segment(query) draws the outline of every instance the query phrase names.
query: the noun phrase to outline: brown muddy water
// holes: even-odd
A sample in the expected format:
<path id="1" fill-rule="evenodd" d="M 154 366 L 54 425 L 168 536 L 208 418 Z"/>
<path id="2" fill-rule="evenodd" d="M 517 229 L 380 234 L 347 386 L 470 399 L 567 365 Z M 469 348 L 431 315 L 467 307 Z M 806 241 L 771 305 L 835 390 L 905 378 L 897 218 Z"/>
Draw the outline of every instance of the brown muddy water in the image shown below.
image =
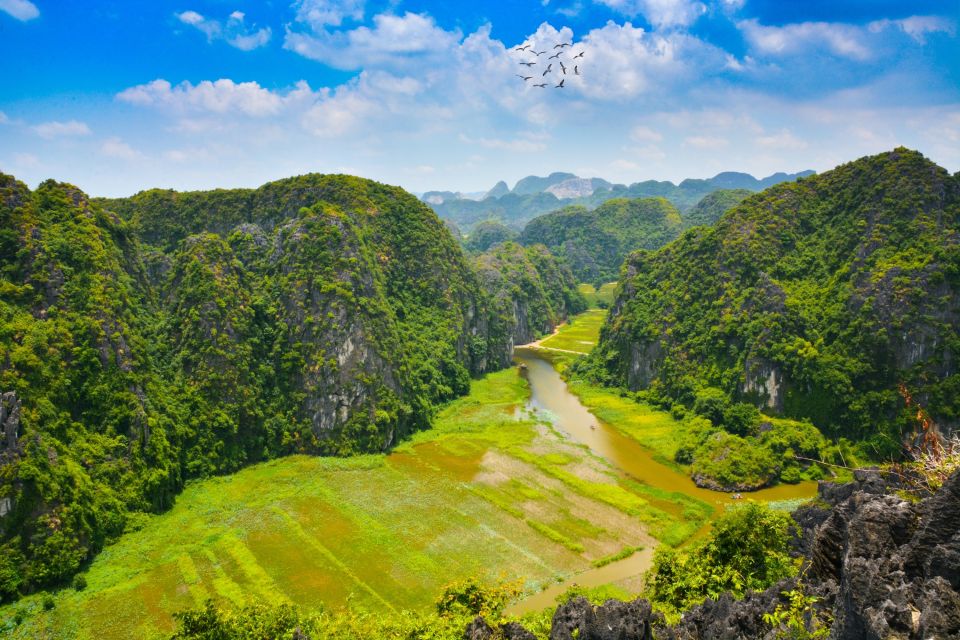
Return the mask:
<path id="1" fill-rule="evenodd" d="M 597 418 L 569 391 L 565 382 L 550 362 L 531 349 L 518 348 L 515 352 L 515 362 L 526 367 L 526 375 L 531 391 L 530 407 L 551 420 L 555 428 L 572 439 L 587 446 L 594 453 L 606 459 L 617 470 L 637 481 L 662 490 L 683 493 L 713 506 L 733 504 L 731 494 L 698 487 L 688 476 L 655 460 L 651 451 Z M 592 587 L 628 579 L 642 574 L 651 566 L 653 549 L 644 549 L 629 557 L 597 569 L 589 570 L 511 605 L 506 613 L 518 615 L 552 606 L 556 597 L 574 585 Z M 794 485 L 785 484 L 745 494 L 749 499 L 767 501 L 814 497 L 817 483 L 810 481 Z M 715 514 L 722 513 L 723 508 L 715 508 Z"/>

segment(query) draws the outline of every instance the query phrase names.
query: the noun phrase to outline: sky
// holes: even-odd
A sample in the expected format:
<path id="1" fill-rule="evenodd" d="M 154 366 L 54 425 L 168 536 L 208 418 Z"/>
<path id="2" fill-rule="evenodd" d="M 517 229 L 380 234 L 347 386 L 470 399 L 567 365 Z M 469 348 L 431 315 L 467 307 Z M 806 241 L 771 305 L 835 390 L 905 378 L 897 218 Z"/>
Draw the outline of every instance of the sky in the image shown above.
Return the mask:
<path id="1" fill-rule="evenodd" d="M 447 0 L 85 0 L 0 0 L 0 59 L 5 61 L 0 91 L 0 169 L 34 186 L 48 178 L 74 183 L 92 195 L 121 196 L 156 187 L 182 190 L 257 186 L 274 179 L 312 172 L 354 174 L 421 192 L 429 190 L 483 192 L 502 179 L 511 186 L 522 177 L 561 171 L 623 183 L 708 177 L 727 169 L 764 176 L 777 171 L 826 170 L 839 164 L 901 145 L 916 149 L 953 173 L 960 170 L 960 0 L 507 0 L 491 2 L 451 2 Z M 563 50 L 546 77 L 547 57 Z M 514 49 L 529 44 L 542 56 Z"/>

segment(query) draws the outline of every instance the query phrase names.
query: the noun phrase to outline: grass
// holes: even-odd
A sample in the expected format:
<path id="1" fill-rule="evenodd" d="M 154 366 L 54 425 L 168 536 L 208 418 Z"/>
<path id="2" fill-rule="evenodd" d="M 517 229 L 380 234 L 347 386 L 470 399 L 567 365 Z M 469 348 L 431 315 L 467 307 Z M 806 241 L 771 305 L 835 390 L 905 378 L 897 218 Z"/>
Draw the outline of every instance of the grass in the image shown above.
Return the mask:
<path id="1" fill-rule="evenodd" d="M 641 551 L 645 547 L 640 546 L 636 547 L 626 547 L 618 552 L 596 560 L 592 563 L 595 568 L 599 568 L 620 560 L 630 557 L 635 553 Z"/>
<path id="2" fill-rule="evenodd" d="M 110 639 L 167 637 L 174 630 L 173 612 L 202 605 L 208 597 L 222 603 L 293 603 L 306 609 L 350 607 L 360 610 L 423 610 L 431 606 L 445 584 L 473 576 L 489 583 L 522 577 L 527 593 L 570 580 L 582 572 L 621 560 L 658 542 L 678 546 L 699 534 L 716 510 L 705 492 L 631 479 L 525 410 L 530 390 L 514 368 L 473 381 L 470 394 L 439 410 L 433 429 L 415 434 L 389 454 L 340 459 L 294 456 L 250 467 L 233 475 L 191 483 L 168 513 L 145 518 L 140 528 L 101 552 L 86 573 L 86 590 L 65 589 L 54 596 L 54 609 L 44 611 L 42 593 L 0 608 L 0 637 L 22 638 Z M 680 421 L 613 391 L 573 381 L 569 388 L 601 419 L 650 450 L 654 458 L 671 466 L 651 470 L 655 475 L 689 483 L 683 470 L 672 464 Z M 596 309 L 577 317 L 552 340 L 568 345 L 596 336 L 604 315 Z M 561 369 L 577 355 L 543 350 Z"/>
<path id="3" fill-rule="evenodd" d="M 86 571 L 86 590 L 65 589 L 55 595 L 55 608 L 44 612 L 40 593 L 0 609 L 0 630 L 13 638 L 160 638 L 173 631 L 173 612 L 201 605 L 208 597 L 223 603 L 294 603 L 308 609 L 349 605 L 362 610 L 423 610 L 431 605 L 445 583 L 474 576 L 487 581 L 523 577 L 530 592 L 590 569 L 595 561 L 653 542 L 647 531 L 670 540 L 670 531 L 695 527 L 695 519 L 664 511 L 662 501 L 618 479 L 606 463 L 538 422 L 524 410 L 529 390 L 514 368 L 474 381 L 470 395 L 449 404 L 437 414 L 434 429 L 414 435 L 391 454 L 340 459 L 294 456 L 250 467 L 232 475 L 191 483 L 168 513 L 148 518 L 141 528 L 104 550 Z"/>
<path id="4" fill-rule="evenodd" d="M 544 340 L 541 344 L 543 348 L 558 349 L 586 354 L 597 344 L 599 337 L 599 332 L 608 312 L 604 309 L 591 309 L 573 318 L 568 324 L 563 326 L 557 334 Z"/>
<path id="5" fill-rule="evenodd" d="M 590 307 L 596 307 L 602 304 L 608 307 L 613 304 L 617 282 L 611 282 L 602 285 L 598 291 L 592 284 L 582 283 L 578 286 L 579 291 L 584 295 L 587 300 Z"/>

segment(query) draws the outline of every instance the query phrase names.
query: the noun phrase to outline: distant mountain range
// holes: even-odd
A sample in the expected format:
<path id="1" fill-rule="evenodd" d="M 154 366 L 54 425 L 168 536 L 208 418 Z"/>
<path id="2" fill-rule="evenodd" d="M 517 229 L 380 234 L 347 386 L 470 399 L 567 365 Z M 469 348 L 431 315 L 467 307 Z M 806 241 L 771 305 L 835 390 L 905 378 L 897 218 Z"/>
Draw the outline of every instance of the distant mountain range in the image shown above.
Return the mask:
<path id="1" fill-rule="evenodd" d="M 612 183 L 600 178 L 582 178 L 572 173 L 556 172 L 545 177 L 528 176 L 518 181 L 512 189 L 502 180 L 485 193 L 465 193 L 446 191 L 431 191 L 421 195 L 421 199 L 434 209 L 440 217 L 453 222 L 466 233 L 476 224 L 485 220 L 497 220 L 519 231 L 531 219 L 564 206 L 576 204 L 594 208 L 612 198 L 665 197 L 682 212 L 689 210 L 705 196 L 718 189 L 746 189 L 752 191 L 760 191 L 778 183 L 792 181 L 815 173 L 808 170 L 792 174 L 779 172 L 758 180 L 750 174 L 735 172 L 722 172 L 710 179 L 685 179 L 678 185 L 672 182 L 651 180 L 625 185 Z"/>

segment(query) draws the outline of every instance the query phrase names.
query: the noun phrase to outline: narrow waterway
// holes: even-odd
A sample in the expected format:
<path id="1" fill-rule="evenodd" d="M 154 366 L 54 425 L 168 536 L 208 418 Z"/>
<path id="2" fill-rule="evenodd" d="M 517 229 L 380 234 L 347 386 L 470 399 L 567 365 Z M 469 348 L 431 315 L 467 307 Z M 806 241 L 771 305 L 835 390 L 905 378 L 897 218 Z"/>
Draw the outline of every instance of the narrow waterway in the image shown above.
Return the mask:
<path id="1" fill-rule="evenodd" d="M 637 481 L 659 489 L 685 494 L 712 505 L 731 505 L 731 494 L 700 488 L 686 475 L 656 461 L 650 451 L 594 416 L 567 387 L 566 383 L 551 363 L 532 349 L 518 348 L 515 352 L 515 362 L 526 366 L 526 375 L 531 391 L 530 407 L 551 419 L 555 427 L 572 439 L 589 447 L 591 451 L 609 461 L 614 468 Z M 552 606 L 556 597 L 574 585 L 597 586 L 643 574 L 651 565 L 653 549 L 644 549 L 634 555 L 601 568 L 589 570 L 522 600 L 508 608 L 507 614 L 518 615 Z M 794 485 L 779 485 L 747 494 L 750 499 L 768 501 L 813 497 L 816 493 L 816 482 L 806 482 Z"/>

